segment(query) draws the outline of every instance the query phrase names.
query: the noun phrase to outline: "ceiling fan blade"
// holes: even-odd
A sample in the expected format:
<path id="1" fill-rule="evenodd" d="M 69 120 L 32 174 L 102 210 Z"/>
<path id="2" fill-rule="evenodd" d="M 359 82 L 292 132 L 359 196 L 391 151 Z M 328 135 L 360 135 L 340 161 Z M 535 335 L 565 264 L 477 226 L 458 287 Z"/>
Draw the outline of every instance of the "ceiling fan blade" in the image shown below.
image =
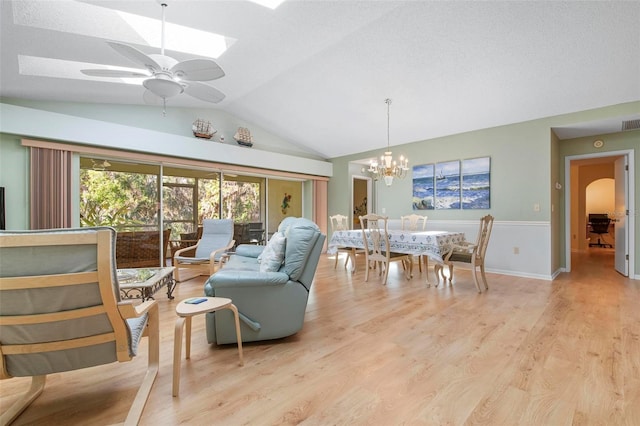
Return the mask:
<path id="1" fill-rule="evenodd" d="M 172 67 L 170 71 L 176 76 L 187 81 L 208 81 L 218 79 L 224 76 L 225 74 L 221 67 L 215 62 L 209 59 L 190 59 L 178 63 Z"/>
<path id="2" fill-rule="evenodd" d="M 149 90 L 145 90 L 143 94 L 143 99 L 144 103 L 148 105 L 159 106 L 163 104 L 162 98 L 158 96 Z"/>
<path id="3" fill-rule="evenodd" d="M 108 41 L 107 43 L 116 51 L 127 58 L 139 65 L 141 65 L 150 70 L 162 70 L 162 66 L 149 56 L 132 46 L 118 42 Z"/>
<path id="4" fill-rule="evenodd" d="M 185 93 L 191 96 L 196 98 L 207 102 L 218 103 L 222 101 L 226 97 L 223 93 L 216 89 L 212 87 L 202 83 L 194 82 L 190 82 L 184 89 Z"/>
<path id="5" fill-rule="evenodd" d="M 127 71 L 121 70 L 97 69 L 84 69 L 80 71 L 84 74 L 89 76 L 100 77 L 123 78 L 134 78 L 149 77 L 149 74 L 142 72 Z"/>

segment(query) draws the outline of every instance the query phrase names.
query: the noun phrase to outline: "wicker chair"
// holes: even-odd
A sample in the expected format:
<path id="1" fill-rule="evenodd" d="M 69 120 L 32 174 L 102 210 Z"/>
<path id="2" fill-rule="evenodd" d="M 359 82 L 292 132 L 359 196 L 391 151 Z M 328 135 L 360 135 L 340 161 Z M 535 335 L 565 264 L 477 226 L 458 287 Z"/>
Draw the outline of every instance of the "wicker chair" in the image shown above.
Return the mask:
<path id="1" fill-rule="evenodd" d="M 157 231 L 126 231 L 117 233 L 116 248 L 116 260 L 117 268 L 134 268 L 155 267 L 164 266 L 166 262 L 165 256 L 169 248 L 170 228 L 162 232 L 163 249 L 162 256 L 164 260 L 161 264 L 160 245 L 160 233 Z"/>

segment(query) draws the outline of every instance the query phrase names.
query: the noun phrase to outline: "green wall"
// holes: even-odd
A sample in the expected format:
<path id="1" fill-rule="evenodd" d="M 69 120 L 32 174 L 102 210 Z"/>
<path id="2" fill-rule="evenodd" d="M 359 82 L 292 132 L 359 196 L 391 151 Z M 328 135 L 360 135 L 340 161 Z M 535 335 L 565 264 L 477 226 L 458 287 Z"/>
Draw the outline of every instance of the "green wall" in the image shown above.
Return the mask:
<path id="1" fill-rule="evenodd" d="M 6 219 L 6 229 L 26 229 L 29 222 L 29 176 L 27 171 L 29 170 L 29 150 L 21 145 L 19 136 L 0 133 L 0 186 L 5 187 Z"/>
<path id="2" fill-rule="evenodd" d="M 549 216 L 550 148 L 548 127 L 534 121 L 455 135 L 392 147 L 394 156 L 405 155 L 410 159 L 410 166 L 487 156 L 491 157 L 491 207 L 489 211 L 499 220 L 549 221 Z M 386 187 L 383 182 L 375 183 L 377 213 L 381 213 L 384 207 L 389 217 L 398 217 L 412 213 L 412 181 L 410 173 L 404 180 L 394 180 L 392 187 Z M 334 174 L 329 185 L 329 212 L 349 211 L 350 192 L 346 192 L 345 179 L 349 179 L 349 162 L 379 156 L 382 149 L 334 159 Z M 421 212 L 433 219 L 478 219 L 479 210 L 430 210 Z M 540 212 L 533 211 L 534 204 L 540 204 Z"/>

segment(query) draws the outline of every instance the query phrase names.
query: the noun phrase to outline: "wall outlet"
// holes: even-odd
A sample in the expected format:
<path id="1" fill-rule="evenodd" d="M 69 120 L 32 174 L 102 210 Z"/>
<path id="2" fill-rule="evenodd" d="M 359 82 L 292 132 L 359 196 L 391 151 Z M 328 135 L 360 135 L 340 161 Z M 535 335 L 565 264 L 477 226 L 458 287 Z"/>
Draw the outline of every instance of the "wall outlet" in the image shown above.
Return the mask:
<path id="1" fill-rule="evenodd" d="M 386 208 L 384 207 L 382 207 L 382 214 L 386 214 Z"/>
<path id="2" fill-rule="evenodd" d="M 513 247 L 513 254 L 518 255 L 519 253 L 519 247 Z"/>
<path id="3" fill-rule="evenodd" d="M 533 208 L 535 212 L 539 212 L 540 210 L 540 204 L 536 203 L 535 203 L 533 207 Z"/>

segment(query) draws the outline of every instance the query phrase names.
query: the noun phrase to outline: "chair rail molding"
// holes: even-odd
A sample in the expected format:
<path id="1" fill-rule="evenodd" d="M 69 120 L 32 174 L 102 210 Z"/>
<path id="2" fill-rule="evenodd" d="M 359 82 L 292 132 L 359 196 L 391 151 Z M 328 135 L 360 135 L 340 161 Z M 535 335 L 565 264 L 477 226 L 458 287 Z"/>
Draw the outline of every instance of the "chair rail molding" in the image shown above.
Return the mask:
<path id="1" fill-rule="evenodd" d="M 485 267 L 487 272 L 522 277 L 552 281 L 559 272 L 551 270 L 551 223 L 547 221 L 501 221 L 495 220 L 486 254 Z M 426 227 L 427 231 L 442 230 L 465 233 L 466 240 L 474 242 L 477 236 L 479 220 L 441 220 L 429 218 Z M 401 229 L 400 219 L 389 220 L 389 229 Z M 465 265 L 460 265 L 459 269 L 465 269 Z"/>

